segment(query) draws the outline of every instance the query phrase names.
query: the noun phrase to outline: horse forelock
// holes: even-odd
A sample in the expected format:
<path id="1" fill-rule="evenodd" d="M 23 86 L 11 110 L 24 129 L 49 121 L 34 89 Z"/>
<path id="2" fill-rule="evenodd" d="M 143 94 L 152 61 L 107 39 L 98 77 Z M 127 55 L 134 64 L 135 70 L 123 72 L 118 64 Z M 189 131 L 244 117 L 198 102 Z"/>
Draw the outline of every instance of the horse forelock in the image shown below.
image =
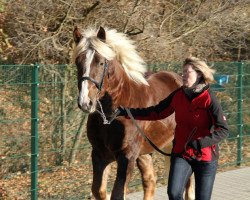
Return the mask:
<path id="1" fill-rule="evenodd" d="M 105 28 L 106 32 L 106 39 L 105 43 L 97 38 L 97 30 L 89 29 L 82 34 L 84 38 L 80 42 L 75 48 L 73 56 L 74 60 L 78 56 L 83 52 L 90 48 L 96 50 L 97 52 L 108 60 L 112 60 L 116 58 L 121 65 L 128 77 L 133 80 L 139 84 L 149 85 L 144 77 L 144 74 L 147 70 L 146 64 L 143 60 L 138 54 L 135 47 L 134 42 L 127 37 L 124 33 L 120 33 L 113 29 L 109 29 Z"/>

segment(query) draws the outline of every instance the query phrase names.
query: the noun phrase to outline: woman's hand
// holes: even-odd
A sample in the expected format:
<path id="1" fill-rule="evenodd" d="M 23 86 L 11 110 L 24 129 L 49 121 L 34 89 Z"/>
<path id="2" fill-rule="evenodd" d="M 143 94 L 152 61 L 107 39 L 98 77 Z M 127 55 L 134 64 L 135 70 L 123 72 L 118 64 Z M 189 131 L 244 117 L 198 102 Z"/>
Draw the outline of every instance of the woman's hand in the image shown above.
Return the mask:
<path id="1" fill-rule="evenodd" d="M 188 146 L 195 150 L 201 155 L 202 155 L 201 146 L 200 141 L 198 140 L 195 140 L 188 142 L 187 146 Z"/>

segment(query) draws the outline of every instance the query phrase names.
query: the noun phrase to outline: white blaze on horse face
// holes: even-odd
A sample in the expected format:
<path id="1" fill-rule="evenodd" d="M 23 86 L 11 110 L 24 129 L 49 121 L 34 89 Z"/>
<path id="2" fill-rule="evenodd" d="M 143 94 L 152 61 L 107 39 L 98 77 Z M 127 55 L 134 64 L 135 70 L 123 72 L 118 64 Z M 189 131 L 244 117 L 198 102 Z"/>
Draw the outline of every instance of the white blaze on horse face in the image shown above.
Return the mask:
<path id="1" fill-rule="evenodd" d="M 83 110 L 89 111 L 90 107 L 90 99 L 88 95 L 89 95 L 88 85 L 88 81 L 82 81 L 81 89 L 78 100 L 79 105 L 81 106 Z M 89 77 L 90 73 L 90 68 L 95 52 L 94 50 L 88 50 L 86 54 L 85 66 L 86 70 L 84 74 L 82 75 L 85 77 Z"/>

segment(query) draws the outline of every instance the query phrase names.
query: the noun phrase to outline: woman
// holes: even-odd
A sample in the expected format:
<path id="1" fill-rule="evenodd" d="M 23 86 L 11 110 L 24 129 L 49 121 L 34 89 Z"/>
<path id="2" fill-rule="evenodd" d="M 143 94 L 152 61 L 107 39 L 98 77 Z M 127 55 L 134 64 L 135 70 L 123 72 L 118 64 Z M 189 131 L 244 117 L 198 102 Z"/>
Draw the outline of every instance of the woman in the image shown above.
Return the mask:
<path id="1" fill-rule="evenodd" d="M 183 66 L 183 86 L 172 93 L 165 99 L 161 101 L 158 105 L 146 108 L 139 108 L 135 109 L 131 108 L 130 110 L 135 119 L 142 120 L 157 120 L 165 118 L 175 112 L 176 126 L 172 152 L 168 184 L 168 195 L 170 200 L 183 199 L 183 194 L 185 186 L 192 173 L 194 173 L 195 179 L 195 195 L 197 200 L 207 200 L 211 199 L 212 190 L 216 173 L 218 160 L 218 143 L 228 136 L 228 126 L 224 115 L 220 105 L 216 97 L 211 90 L 209 84 L 214 81 L 213 75 L 215 71 L 208 67 L 206 63 L 194 57 L 190 57 L 185 60 Z M 124 108 L 119 108 L 121 112 L 120 114 L 129 118 Z"/>

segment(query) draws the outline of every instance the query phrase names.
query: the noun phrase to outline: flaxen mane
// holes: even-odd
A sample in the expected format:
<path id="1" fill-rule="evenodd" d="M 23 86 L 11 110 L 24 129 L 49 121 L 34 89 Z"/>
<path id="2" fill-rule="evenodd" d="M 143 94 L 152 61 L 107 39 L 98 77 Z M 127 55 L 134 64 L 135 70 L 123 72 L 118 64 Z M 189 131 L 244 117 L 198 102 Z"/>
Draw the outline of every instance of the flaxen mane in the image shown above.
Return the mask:
<path id="1" fill-rule="evenodd" d="M 106 29 L 106 39 L 105 43 L 96 37 L 97 30 L 89 29 L 82 33 L 83 38 L 80 42 L 75 49 L 74 53 L 73 58 L 75 58 L 83 52 L 89 48 L 92 48 L 108 60 L 111 60 L 115 58 L 120 62 L 124 70 L 130 78 L 139 83 L 149 85 L 144 77 L 144 74 L 147 70 L 145 63 L 141 57 L 137 54 L 136 48 L 133 41 L 127 38 L 127 36 L 123 33 L 119 33 L 114 29 Z"/>

